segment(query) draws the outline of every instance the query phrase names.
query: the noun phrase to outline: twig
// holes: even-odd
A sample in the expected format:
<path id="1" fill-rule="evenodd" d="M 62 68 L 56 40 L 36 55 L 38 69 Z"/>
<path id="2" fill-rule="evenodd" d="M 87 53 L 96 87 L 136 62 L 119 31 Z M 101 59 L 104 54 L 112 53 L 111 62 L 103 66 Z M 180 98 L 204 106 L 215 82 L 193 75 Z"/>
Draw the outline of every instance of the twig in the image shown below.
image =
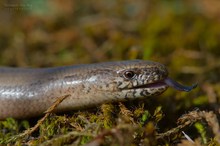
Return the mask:
<path id="1" fill-rule="evenodd" d="M 7 141 L 7 143 L 9 143 L 18 139 L 19 138 L 21 138 L 27 135 L 29 135 L 35 131 L 35 130 L 39 128 L 39 127 L 45 120 L 53 111 L 63 100 L 70 96 L 71 95 L 67 95 L 63 96 L 57 99 L 52 106 L 49 107 L 45 112 L 46 114 L 39 120 L 38 120 L 37 124 L 33 127 L 26 130 L 22 133 L 12 137 L 12 138 Z"/>

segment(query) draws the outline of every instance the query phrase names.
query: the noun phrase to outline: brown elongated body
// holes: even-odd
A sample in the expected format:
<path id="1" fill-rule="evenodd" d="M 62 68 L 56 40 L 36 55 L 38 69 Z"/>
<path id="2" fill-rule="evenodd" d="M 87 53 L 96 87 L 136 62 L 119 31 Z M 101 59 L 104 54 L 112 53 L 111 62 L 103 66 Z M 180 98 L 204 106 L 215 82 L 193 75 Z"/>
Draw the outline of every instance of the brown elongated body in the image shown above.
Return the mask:
<path id="1" fill-rule="evenodd" d="M 133 60 L 129 61 L 125 61 L 111 62 L 92 64 L 70 66 L 60 67 L 35 69 L 33 68 L 18 68 L 0 67 L 0 120 L 8 117 L 21 118 L 36 116 L 41 114 L 57 100 L 56 99 L 65 95 L 71 95 L 66 99 L 57 107 L 56 111 L 66 111 L 74 109 L 78 109 L 108 102 L 121 101 L 127 99 L 141 98 L 160 94 L 165 91 L 169 86 L 163 82 L 169 76 L 165 66 L 157 62 L 137 60 Z"/>

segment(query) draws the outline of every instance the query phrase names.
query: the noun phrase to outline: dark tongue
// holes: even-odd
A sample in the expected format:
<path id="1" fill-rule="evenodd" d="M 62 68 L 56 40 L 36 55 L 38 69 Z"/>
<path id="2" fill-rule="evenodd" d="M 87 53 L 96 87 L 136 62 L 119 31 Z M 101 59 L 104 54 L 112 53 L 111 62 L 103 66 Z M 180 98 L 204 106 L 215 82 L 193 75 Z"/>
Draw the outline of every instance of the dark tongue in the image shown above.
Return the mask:
<path id="1" fill-rule="evenodd" d="M 175 81 L 169 78 L 166 78 L 164 81 L 167 85 L 172 87 L 176 89 L 177 90 L 184 91 L 188 92 L 197 87 L 197 84 L 195 84 L 191 86 L 186 86 L 182 85 Z"/>

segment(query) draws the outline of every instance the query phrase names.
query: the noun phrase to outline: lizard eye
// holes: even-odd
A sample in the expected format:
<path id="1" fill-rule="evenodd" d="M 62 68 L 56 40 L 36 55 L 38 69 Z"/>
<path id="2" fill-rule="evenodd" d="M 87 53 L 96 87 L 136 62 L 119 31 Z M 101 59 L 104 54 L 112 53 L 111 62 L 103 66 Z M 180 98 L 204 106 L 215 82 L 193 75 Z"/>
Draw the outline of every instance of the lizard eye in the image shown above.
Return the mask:
<path id="1" fill-rule="evenodd" d="M 128 79 L 132 79 L 135 75 L 136 74 L 132 71 L 125 71 L 124 73 L 124 77 Z"/>

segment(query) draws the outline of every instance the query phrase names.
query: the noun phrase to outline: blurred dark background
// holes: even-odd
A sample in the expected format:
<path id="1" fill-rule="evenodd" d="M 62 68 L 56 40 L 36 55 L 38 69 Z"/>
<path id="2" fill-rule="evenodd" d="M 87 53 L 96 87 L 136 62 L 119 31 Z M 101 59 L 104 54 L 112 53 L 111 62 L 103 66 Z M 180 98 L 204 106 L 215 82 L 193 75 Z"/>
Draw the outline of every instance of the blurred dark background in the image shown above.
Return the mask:
<path id="1" fill-rule="evenodd" d="M 3 65 L 18 66 L 51 66 L 84 63 L 99 62 L 113 60 L 136 59 L 149 59 L 158 61 L 173 66 L 186 73 L 200 73 L 205 71 L 203 67 L 208 66 L 211 68 L 217 63 L 220 54 L 219 47 L 220 29 L 219 25 L 220 11 L 220 2 L 213 0 L 208 1 L 202 0 L 170 1 L 154 0 L 139 0 L 135 1 L 129 0 L 92 0 L 88 1 L 84 0 L 67 0 L 63 1 L 59 0 L 50 1 L 40 0 L 5 0 L 1 1 L 0 18 L 0 48 L 1 53 L 0 62 Z"/>

